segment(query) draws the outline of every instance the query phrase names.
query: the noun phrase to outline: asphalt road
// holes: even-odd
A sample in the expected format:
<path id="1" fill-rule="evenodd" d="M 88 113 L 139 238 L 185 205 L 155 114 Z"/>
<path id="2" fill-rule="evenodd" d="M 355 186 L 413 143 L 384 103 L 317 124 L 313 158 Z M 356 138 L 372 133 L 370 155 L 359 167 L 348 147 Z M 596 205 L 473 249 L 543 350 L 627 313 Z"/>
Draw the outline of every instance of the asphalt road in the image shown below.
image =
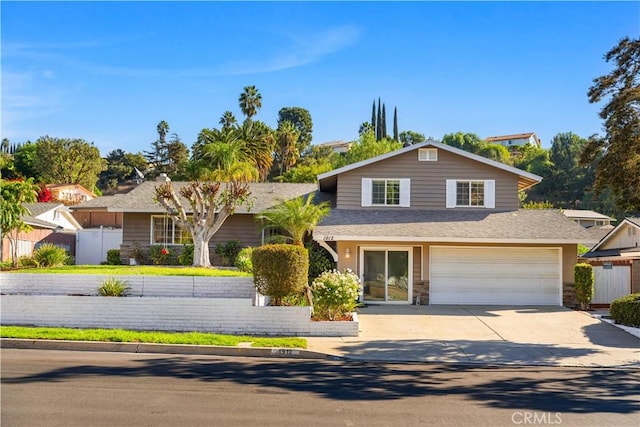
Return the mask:
<path id="1" fill-rule="evenodd" d="M 639 371 L 566 368 L 526 368 L 490 369 L 422 364 L 379 364 L 247 358 L 3 349 L 1 354 L 1 427 L 22 426 L 396 426 L 426 425 L 447 426 L 502 426 L 525 425 L 594 426 L 640 426 L 640 375 Z"/>

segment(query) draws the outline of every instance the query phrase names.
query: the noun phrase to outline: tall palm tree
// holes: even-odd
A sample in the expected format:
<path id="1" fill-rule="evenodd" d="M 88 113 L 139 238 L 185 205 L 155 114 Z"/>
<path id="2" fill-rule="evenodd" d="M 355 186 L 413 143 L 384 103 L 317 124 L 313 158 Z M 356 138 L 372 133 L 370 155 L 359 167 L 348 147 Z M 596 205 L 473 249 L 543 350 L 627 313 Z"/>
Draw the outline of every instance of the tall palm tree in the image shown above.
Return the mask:
<path id="1" fill-rule="evenodd" d="M 222 125 L 222 129 L 223 131 L 227 131 L 233 128 L 234 125 L 238 123 L 235 117 L 232 112 L 228 110 L 224 112 L 219 121 L 219 124 Z"/>
<path id="2" fill-rule="evenodd" d="M 255 86 L 246 86 L 241 94 L 239 98 L 239 102 L 240 108 L 249 121 L 254 116 L 255 116 L 262 105 L 262 96 L 258 90 Z"/>
<path id="3" fill-rule="evenodd" d="M 263 221 L 263 229 L 272 228 L 280 229 L 288 233 L 294 245 L 303 246 L 303 242 L 305 235 L 313 229 L 329 212 L 330 207 L 328 202 L 323 202 L 317 205 L 313 203 L 314 194 L 310 193 L 306 198 L 300 197 L 294 199 L 286 200 L 258 216 L 258 219 Z"/>
<path id="4" fill-rule="evenodd" d="M 242 146 L 243 151 L 246 155 L 255 165 L 259 173 L 259 180 L 264 181 L 272 167 L 273 163 L 273 153 L 275 146 L 275 139 L 273 130 L 268 126 L 262 122 L 258 121 L 254 122 L 247 119 L 238 130 L 239 134 L 239 142 Z"/>
<path id="5" fill-rule="evenodd" d="M 167 122 L 163 120 L 158 123 L 157 127 L 157 131 L 159 136 L 159 139 L 160 143 L 164 144 L 166 140 L 166 136 L 169 130 L 169 126 Z"/>

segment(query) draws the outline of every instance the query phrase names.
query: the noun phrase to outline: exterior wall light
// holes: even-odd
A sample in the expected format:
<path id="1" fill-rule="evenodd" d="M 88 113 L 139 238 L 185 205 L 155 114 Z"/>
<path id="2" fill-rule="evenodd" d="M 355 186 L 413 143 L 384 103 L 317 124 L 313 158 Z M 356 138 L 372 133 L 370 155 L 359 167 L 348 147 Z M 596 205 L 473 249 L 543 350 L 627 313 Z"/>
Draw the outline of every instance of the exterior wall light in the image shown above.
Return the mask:
<path id="1" fill-rule="evenodd" d="M 345 251 L 345 258 L 349 259 L 351 255 L 351 253 L 350 248 L 346 248 Z"/>

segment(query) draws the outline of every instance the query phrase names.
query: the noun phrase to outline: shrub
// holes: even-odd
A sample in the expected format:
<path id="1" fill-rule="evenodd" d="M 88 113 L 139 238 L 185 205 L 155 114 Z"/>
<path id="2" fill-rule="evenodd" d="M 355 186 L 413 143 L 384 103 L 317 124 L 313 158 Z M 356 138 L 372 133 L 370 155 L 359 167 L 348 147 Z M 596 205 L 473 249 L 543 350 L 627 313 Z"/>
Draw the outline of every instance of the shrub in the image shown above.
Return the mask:
<path id="1" fill-rule="evenodd" d="M 244 247 L 238 254 L 236 258 L 235 265 L 240 271 L 249 273 L 253 273 L 252 255 L 254 248 L 252 247 Z"/>
<path id="2" fill-rule="evenodd" d="M 618 298 L 611 302 L 609 311 L 611 316 L 615 322 L 624 325 L 634 327 L 640 327 L 640 293 L 635 293 Z"/>
<path id="3" fill-rule="evenodd" d="M 112 249 L 107 251 L 107 265 L 121 265 L 122 263 L 120 257 L 120 250 L 116 249 Z"/>
<path id="4" fill-rule="evenodd" d="M 38 267 L 38 264 L 32 256 L 31 256 L 24 255 L 19 257 L 17 263 L 18 267 L 25 268 L 29 268 Z"/>
<path id="5" fill-rule="evenodd" d="M 194 247 L 194 245 L 185 245 L 181 253 L 178 258 L 178 261 L 180 265 L 189 266 L 193 265 Z"/>
<path id="6" fill-rule="evenodd" d="M 149 255 L 154 265 L 174 265 L 177 261 L 172 250 L 171 249 L 161 245 L 155 245 L 151 246 Z"/>
<path id="7" fill-rule="evenodd" d="M 235 261 L 241 249 L 240 241 L 236 240 L 231 240 L 225 244 L 219 243 L 216 245 L 215 252 L 217 254 L 222 258 L 223 265 L 231 266 L 235 264 Z"/>
<path id="8" fill-rule="evenodd" d="M 358 299 L 360 291 L 360 280 L 351 270 L 347 269 L 346 271 L 342 272 L 335 270 L 324 272 L 314 280 L 311 286 L 311 291 L 313 296 L 314 308 L 314 315 L 321 319 L 334 320 L 339 317 L 347 316 L 354 311 L 359 304 Z"/>
<path id="9" fill-rule="evenodd" d="M 308 246 L 309 254 L 309 266 L 308 283 L 310 284 L 314 282 L 312 281 L 324 272 L 333 270 L 335 267 L 335 263 L 327 250 L 321 247 L 315 242 L 313 244 Z"/>
<path id="10" fill-rule="evenodd" d="M 56 267 L 65 265 L 69 258 L 64 248 L 59 247 L 52 243 L 44 243 L 33 252 L 33 258 L 39 267 Z"/>
<path id="11" fill-rule="evenodd" d="M 579 263 L 574 266 L 574 278 L 576 297 L 580 305 L 582 310 L 586 310 L 593 297 L 594 291 L 594 277 L 593 268 L 590 264 L 584 263 Z"/>
<path id="12" fill-rule="evenodd" d="M 307 284 L 307 280 L 309 261 L 307 249 L 301 246 L 282 244 L 266 245 L 254 249 L 252 255 L 252 261 L 255 286 L 259 292 L 272 298 L 274 305 L 281 305 L 283 297 L 300 293 L 304 290 Z"/>
<path id="13" fill-rule="evenodd" d="M 135 259 L 135 260 L 138 265 L 142 265 L 144 263 L 145 259 L 145 254 L 144 252 L 137 241 L 134 241 L 132 245 L 130 250 L 129 257 Z"/>
<path id="14" fill-rule="evenodd" d="M 126 284 L 126 282 L 115 278 L 108 278 L 104 280 L 98 288 L 98 292 L 100 296 L 123 297 L 129 293 L 130 289 Z"/>

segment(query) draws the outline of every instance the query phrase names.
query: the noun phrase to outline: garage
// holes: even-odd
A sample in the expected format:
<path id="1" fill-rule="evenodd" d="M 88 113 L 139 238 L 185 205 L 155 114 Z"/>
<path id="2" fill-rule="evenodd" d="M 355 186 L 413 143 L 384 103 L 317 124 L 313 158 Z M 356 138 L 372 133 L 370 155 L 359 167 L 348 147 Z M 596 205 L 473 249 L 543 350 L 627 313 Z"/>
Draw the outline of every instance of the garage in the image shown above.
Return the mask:
<path id="1" fill-rule="evenodd" d="M 562 305 L 562 283 L 561 248 L 519 247 L 453 247 L 431 246 L 430 251 L 430 277 L 429 296 L 430 304 L 504 305 Z"/>

